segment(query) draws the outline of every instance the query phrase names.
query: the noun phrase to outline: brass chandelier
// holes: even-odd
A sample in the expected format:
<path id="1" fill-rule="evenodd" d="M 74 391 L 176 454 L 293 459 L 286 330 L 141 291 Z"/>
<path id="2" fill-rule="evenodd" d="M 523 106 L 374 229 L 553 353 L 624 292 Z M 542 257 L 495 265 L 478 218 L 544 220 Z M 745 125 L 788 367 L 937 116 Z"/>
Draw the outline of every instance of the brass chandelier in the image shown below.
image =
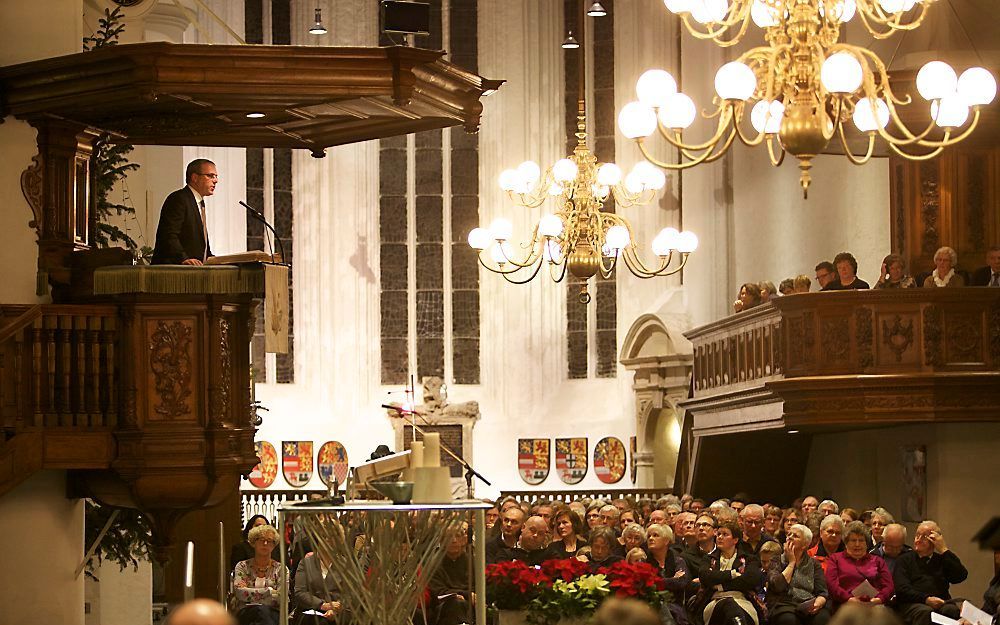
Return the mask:
<path id="1" fill-rule="evenodd" d="M 649 204 L 666 182 L 664 172 L 642 160 L 626 176 L 615 163 L 601 163 L 587 145 L 586 102 L 586 76 L 583 28 L 579 28 L 579 41 L 571 34 L 563 44 L 564 49 L 580 49 L 576 145 L 571 155 L 556 162 L 543 173 L 536 162 L 527 161 L 500 174 L 499 183 L 510 199 L 520 206 L 533 209 L 552 201 L 555 206 L 552 211 L 541 216 L 528 241 L 517 246 L 511 244 L 513 225 L 509 218 L 495 218 L 488 228 L 475 228 L 467 235 L 470 246 L 477 250 L 480 264 L 514 284 L 523 284 L 532 281 L 545 265 L 553 281 L 561 282 L 568 272 L 584 281 L 579 296 L 580 303 L 590 303 L 586 280 L 598 274 L 608 279 L 621 261 L 636 277 L 649 278 L 674 274 L 681 270 L 699 243 L 693 232 L 665 228 L 653 239 L 651 247 L 658 260 L 651 266 L 645 263 L 636 243 L 634 230 L 626 217 L 604 210 L 606 203 L 613 202 L 622 207 Z M 585 14 L 582 0 L 580 4 L 580 26 L 586 16 L 604 17 L 603 7 L 594 2 Z"/>
<path id="2" fill-rule="evenodd" d="M 981 107 L 994 101 L 997 88 L 995 77 L 981 66 L 968 69 L 959 76 L 943 61 L 930 61 L 919 70 L 915 83 L 920 96 L 928 102 L 929 123 L 924 129 L 912 130 L 902 121 L 898 107 L 914 104 L 909 96 L 900 97 L 893 93 L 886 64 L 869 49 L 839 41 L 841 26 L 856 18 L 876 40 L 920 27 L 935 0 L 663 0 L 668 10 L 679 15 L 687 30 L 696 38 L 712 40 L 722 48 L 738 44 L 749 31 L 751 22 L 762 30 L 767 45 L 751 49 L 719 69 L 715 77 L 714 109 L 703 114 L 717 122 L 713 135 L 705 141 L 687 142 L 682 132 L 694 122 L 697 111 L 691 98 L 677 90 L 677 83 L 667 71 L 652 69 L 640 76 L 636 88 L 638 101 L 629 103 L 619 112 L 619 127 L 625 136 L 635 140 L 647 161 L 663 169 L 680 170 L 711 162 L 723 156 L 737 138 L 747 146 L 766 144 L 771 164 L 779 166 L 788 152 L 799 160 L 800 182 L 807 198 L 812 160 L 837 136 L 849 161 L 860 166 L 872 158 L 877 137 L 882 139 L 894 153 L 911 160 L 926 160 L 970 135 L 978 124 Z M 656 131 L 680 153 L 677 162 L 660 161 L 651 154 L 645 140 Z M 844 129 L 849 120 L 868 141 L 864 154 L 853 154 Z"/>

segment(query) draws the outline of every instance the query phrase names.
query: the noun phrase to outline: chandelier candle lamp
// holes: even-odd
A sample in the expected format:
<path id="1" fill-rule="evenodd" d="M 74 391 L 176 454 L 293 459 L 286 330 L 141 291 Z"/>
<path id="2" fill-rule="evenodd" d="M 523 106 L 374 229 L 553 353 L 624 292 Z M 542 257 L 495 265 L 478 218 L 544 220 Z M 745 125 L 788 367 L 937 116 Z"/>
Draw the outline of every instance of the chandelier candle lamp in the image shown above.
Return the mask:
<path id="1" fill-rule="evenodd" d="M 534 279 L 546 264 L 551 278 L 558 283 L 569 273 L 585 281 L 598 273 L 606 279 L 613 274 L 620 260 L 636 277 L 649 278 L 674 274 L 681 270 L 698 244 L 697 236 L 690 231 L 679 232 L 673 228 L 665 228 L 652 240 L 652 251 L 659 259 L 650 266 L 643 261 L 631 225 L 624 216 L 604 210 L 605 203 L 612 201 L 620 207 L 649 204 L 666 184 L 663 171 L 642 160 L 626 175 L 613 163 L 600 163 L 588 146 L 585 103 L 586 83 L 585 55 L 581 48 L 576 144 L 572 155 L 557 161 L 543 173 L 536 162 L 527 161 L 500 174 L 499 183 L 510 199 L 521 206 L 533 209 L 552 203 L 552 211 L 542 215 L 527 242 L 512 245 L 513 225 L 510 219 L 498 217 L 486 228 L 475 228 L 468 235 L 469 246 L 479 251 L 479 261 L 486 269 L 499 274 L 511 283 L 524 284 Z M 589 303 L 591 299 L 584 281 L 579 296 L 580 303 Z M 595 10 L 596 2 L 591 4 L 587 15 L 597 18 L 605 15 Z M 584 4 L 581 0 L 580 25 L 584 19 Z M 581 47 L 585 40 L 582 27 L 579 32 Z"/>
<path id="2" fill-rule="evenodd" d="M 910 160 L 927 160 L 970 135 L 978 124 L 981 107 L 993 102 L 997 88 L 995 77 L 983 67 L 968 68 L 959 76 L 951 66 L 939 60 L 927 62 L 916 75 L 916 89 L 925 103 L 917 105 L 910 96 L 898 96 L 892 91 L 887 65 L 868 48 L 841 42 L 841 26 L 855 19 L 877 40 L 920 27 L 935 0 L 664 0 L 667 9 L 679 15 L 687 30 L 696 38 L 710 40 L 723 48 L 737 44 L 751 31 L 750 22 L 762 30 L 766 45 L 752 48 L 718 70 L 715 79 L 716 98 L 704 117 L 717 120 L 714 134 L 705 141 L 688 142 L 682 133 L 696 120 L 696 106 L 690 97 L 677 90 L 677 83 L 667 71 L 652 69 L 641 76 L 636 87 L 638 100 L 628 104 L 619 112 L 619 127 L 625 136 L 635 140 L 647 161 L 667 170 L 684 169 L 719 159 L 737 139 L 749 146 L 766 145 L 772 165 L 779 166 L 788 152 L 799 160 L 801 186 L 807 198 L 812 160 L 837 136 L 849 161 L 860 166 L 871 159 L 878 137 L 895 153 Z M 677 163 L 655 159 L 644 141 L 656 131 L 681 153 Z M 910 129 L 902 120 L 897 107 L 926 106 L 929 122 L 924 129 Z M 867 143 L 865 154 L 853 154 L 844 128 L 851 122 Z"/>

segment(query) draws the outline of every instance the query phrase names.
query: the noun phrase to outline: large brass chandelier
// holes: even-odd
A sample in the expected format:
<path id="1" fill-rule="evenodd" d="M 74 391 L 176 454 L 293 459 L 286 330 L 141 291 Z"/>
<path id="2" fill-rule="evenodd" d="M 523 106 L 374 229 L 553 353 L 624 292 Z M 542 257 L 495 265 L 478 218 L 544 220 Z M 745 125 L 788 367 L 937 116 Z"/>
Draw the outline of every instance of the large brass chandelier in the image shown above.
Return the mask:
<path id="1" fill-rule="evenodd" d="M 585 16 L 604 17 L 603 8 L 596 1 L 586 13 L 580 0 L 579 40 L 571 33 L 562 47 L 580 50 L 576 145 L 571 155 L 556 162 L 543 173 L 536 162 L 525 161 L 515 169 L 504 170 L 499 177 L 499 185 L 516 204 L 533 210 L 549 202 L 555 205 L 552 211 L 541 216 L 528 241 L 515 246 L 511 244 L 513 225 L 510 219 L 498 217 L 486 228 L 475 228 L 468 235 L 469 246 L 479 251 L 479 263 L 514 284 L 524 284 L 534 279 L 545 265 L 554 282 L 561 282 L 568 272 L 583 281 L 579 295 L 580 303 L 591 302 L 585 281 L 599 273 L 604 278 L 611 277 L 621 261 L 636 277 L 649 278 L 674 274 L 681 270 L 699 243 L 693 232 L 663 228 L 650 245 L 657 260 L 652 266 L 645 263 L 636 243 L 634 230 L 626 217 L 604 210 L 606 203 L 615 202 L 619 208 L 649 204 L 666 182 L 664 172 L 641 160 L 626 176 L 615 163 L 601 163 L 587 145 L 586 102 L 586 75 L 583 27 Z"/>
<path id="2" fill-rule="evenodd" d="M 902 121 L 898 107 L 917 106 L 909 96 L 899 97 L 893 92 L 886 64 L 869 49 L 840 41 L 841 26 L 855 19 L 877 40 L 919 27 L 935 0 L 663 0 L 668 10 L 679 15 L 687 30 L 696 38 L 712 40 L 722 48 L 738 44 L 749 31 L 751 22 L 761 29 L 767 45 L 753 48 L 719 69 L 715 77 L 714 109 L 703 113 L 715 121 L 715 133 L 705 141 L 689 142 L 682 134 L 696 119 L 696 106 L 689 96 L 677 91 L 677 83 L 667 71 L 651 70 L 642 75 L 636 85 L 638 101 L 627 104 L 619 113 L 619 128 L 627 137 L 635 140 L 647 161 L 665 169 L 684 169 L 719 159 L 737 139 L 749 146 L 766 145 L 772 165 L 779 166 L 788 152 L 799 160 L 801 186 L 807 197 L 813 158 L 838 136 L 846 158 L 861 166 L 872 157 L 877 138 L 881 138 L 895 154 L 914 160 L 929 159 L 971 134 L 980 119 L 980 108 L 992 102 L 998 89 L 993 75 L 981 66 L 968 69 L 959 76 L 943 61 L 930 61 L 916 75 L 916 88 L 926 105 L 929 121 L 924 129 L 911 129 Z M 676 163 L 654 158 L 644 140 L 656 131 L 680 153 Z M 868 143 L 863 155 L 852 153 L 844 127 L 851 121 Z"/>

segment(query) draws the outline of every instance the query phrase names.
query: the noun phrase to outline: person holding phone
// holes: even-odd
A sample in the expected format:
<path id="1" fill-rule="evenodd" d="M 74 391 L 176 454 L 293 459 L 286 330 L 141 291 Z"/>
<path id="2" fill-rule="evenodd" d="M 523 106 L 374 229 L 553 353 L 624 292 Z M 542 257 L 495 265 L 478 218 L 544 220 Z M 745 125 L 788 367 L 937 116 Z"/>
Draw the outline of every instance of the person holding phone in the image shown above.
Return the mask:
<path id="1" fill-rule="evenodd" d="M 879 289 L 912 288 L 917 286 L 915 280 L 910 276 L 905 273 L 905 263 L 901 256 L 897 254 L 889 254 L 883 259 L 880 276 L 874 288 Z"/>

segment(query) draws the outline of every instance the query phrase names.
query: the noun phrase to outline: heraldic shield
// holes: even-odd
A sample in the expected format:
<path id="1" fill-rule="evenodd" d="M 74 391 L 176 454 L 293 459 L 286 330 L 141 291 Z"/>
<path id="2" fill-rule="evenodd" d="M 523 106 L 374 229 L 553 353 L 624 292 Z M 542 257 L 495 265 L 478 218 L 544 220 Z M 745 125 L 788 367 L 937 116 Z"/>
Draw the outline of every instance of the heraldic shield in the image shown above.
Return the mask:
<path id="1" fill-rule="evenodd" d="M 579 483 L 586 476 L 588 465 L 587 447 L 588 443 L 588 438 L 558 438 L 556 441 L 555 462 L 557 473 L 562 481 L 567 484 L 572 485 Z"/>
<path id="2" fill-rule="evenodd" d="M 550 439 L 518 439 L 518 470 L 522 479 L 529 485 L 537 485 L 543 482 L 549 474 L 550 466 Z"/>
<path id="3" fill-rule="evenodd" d="M 302 487 L 308 483 L 313 473 L 313 441 L 283 441 L 282 446 L 282 464 L 283 474 L 288 484 L 293 487 Z"/>
<path id="4" fill-rule="evenodd" d="M 344 486 L 349 470 L 349 463 L 346 448 L 338 441 L 329 441 L 322 445 L 317 455 L 317 469 L 321 480 L 328 488 L 331 484 L 332 479 L 336 478 L 338 484 Z"/>

